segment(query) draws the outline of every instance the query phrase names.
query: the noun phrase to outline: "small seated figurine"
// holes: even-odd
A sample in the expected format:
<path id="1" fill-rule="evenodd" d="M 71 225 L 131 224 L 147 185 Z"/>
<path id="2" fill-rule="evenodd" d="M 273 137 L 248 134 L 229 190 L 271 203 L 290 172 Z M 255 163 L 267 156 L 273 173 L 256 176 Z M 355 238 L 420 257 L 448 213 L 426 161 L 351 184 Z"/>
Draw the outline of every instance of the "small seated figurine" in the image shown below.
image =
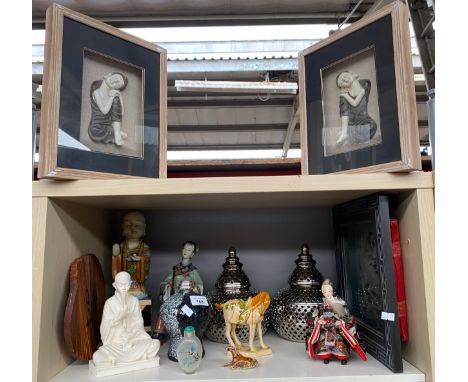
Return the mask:
<path id="1" fill-rule="evenodd" d="M 245 300 L 233 299 L 228 301 L 223 304 L 215 304 L 214 308 L 223 311 L 223 315 L 226 326 L 225 334 L 230 346 L 235 349 L 239 350 L 239 353 L 245 356 L 250 356 L 257 357 L 272 354 L 271 348 L 265 345 L 263 341 L 263 330 L 262 325 L 264 314 L 270 303 L 270 295 L 266 292 L 261 292 L 256 295 Z M 237 325 L 249 325 L 249 349 L 247 350 L 237 337 L 235 329 Z M 254 347 L 253 343 L 256 329 L 259 337 L 260 349 Z"/>
<path id="2" fill-rule="evenodd" d="M 112 250 L 112 276 L 115 277 L 118 272 L 124 271 L 129 273 L 131 277 L 131 285 L 129 293 L 140 299 L 147 299 L 148 295 L 145 288 L 145 281 L 148 276 L 150 265 L 150 250 L 147 244 L 144 243 L 144 239 L 146 228 L 145 218 L 142 212 L 136 211 L 125 213 L 122 224 L 122 235 L 124 239 L 123 243 L 113 245 Z"/>
<path id="3" fill-rule="evenodd" d="M 89 370 L 97 377 L 106 376 L 159 366 L 159 358 L 158 353 L 160 346 L 159 341 L 152 339 L 145 331 L 138 299 L 128 293 L 131 283 L 131 278 L 128 272 L 119 272 L 115 277 L 113 285 L 116 293 L 105 302 L 100 328 L 101 338 L 103 344 L 93 355 L 92 359 L 89 363 Z"/>
<path id="4" fill-rule="evenodd" d="M 170 296 L 179 292 L 182 281 L 191 281 L 193 286 L 193 291 L 200 294 L 203 294 L 203 282 L 196 267 L 192 263 L 192 258 L 199 250 L 198 246 L 193 241 L 187 241 L 183 243 L 182 250 L 182 260 L 174 266 L 172 271 L 160 285 L 160 289 L 161 301 L 165 301 Z"/>
<path id="5" fill-rule="evenodd" d="M 363 361 L 367 359 L 363 349 L 359 341 L 359 337 L 356 331 L 356 321 L 350 314 L 345 301 L 340 298 L 333 296 L 333 286 L 328 278 L 322 284 L 321 290 L 323 295 L 323 303 L 314 308 L 306 322 L 312 327 L 312 331 L 306 340 L 306 348 L 312 359 L 318 358 L 323 359 L 324 363 L 328 364 L 331 357 L 333 356 L 340 360 L 342 365 L 346 364 L 349 357 L 351 348 L 357 352 Z"/>

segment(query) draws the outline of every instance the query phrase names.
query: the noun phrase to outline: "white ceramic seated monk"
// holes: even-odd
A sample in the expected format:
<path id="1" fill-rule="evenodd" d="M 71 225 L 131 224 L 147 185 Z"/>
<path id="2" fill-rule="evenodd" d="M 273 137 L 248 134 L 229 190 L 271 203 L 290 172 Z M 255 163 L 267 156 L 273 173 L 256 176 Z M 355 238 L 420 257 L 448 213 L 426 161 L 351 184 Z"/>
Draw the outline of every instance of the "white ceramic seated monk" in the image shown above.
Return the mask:
<path id="1" fill-rule="evenodd" d="M 146 368 L 159 366 L 159 359 L 157 355 L 160 345 L 159 340 L 152 339 L 145 331 L 138 299 L 128 293 L 131 283 L 130 273 L 120 271 L 115 277 L 113 285 L 115 289 L 115 295 L 107 300 L 105 304 L 100 328 L 102 345 L 94 354 L 89 366 L 95 376 L 106 376 Z"/>

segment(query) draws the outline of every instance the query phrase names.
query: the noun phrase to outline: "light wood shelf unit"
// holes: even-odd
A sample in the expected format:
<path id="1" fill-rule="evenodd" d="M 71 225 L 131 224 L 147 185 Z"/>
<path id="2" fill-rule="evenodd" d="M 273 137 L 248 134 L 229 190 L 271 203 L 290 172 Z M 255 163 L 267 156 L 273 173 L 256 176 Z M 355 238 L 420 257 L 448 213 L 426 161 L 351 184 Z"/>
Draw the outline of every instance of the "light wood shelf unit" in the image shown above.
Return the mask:
<path id="1" fill-rule="evenodd" d="M 226 207 L 243 208 L 266 207 L 296 207 L 316 205 L 332 205 L 358 197 L 381 191 L 396 192 L 415 189 L 431 189 L 434 181 L 429 173 L 414 172 L 406 174 L 352 174 L 301 176 L 239 177 L 225 178 L 208 178 L 155 179 L 83 180 L 58 182 L 50 180 L 42 180 L 33 184 L 33 197 L 46 197 L 97 206 L 104 208 L 160 208 L 164 209 L 177 208 L 219 208 Z"/>
<path id="2" fill-rule="evenodd" d="M 400 231 L 407 297 L 410 340 L 403 348 L 404 359 L 425 374 L 426 381 L 432 381 L 434 366 L 434 216 L 433 177 L 431 173 L 415 172 L 407 174 L 341 174 L 337 175 L 174 179 L 149 180 L 145 179 L 57 181 L 41 180 L 32 184 L 33 201 L 33 380 L 48 381 L 71 364 L 73 360 L 67 354 L 63 338 L 63 316 L 68 287 L 68 268 L 73 259 L 85 253 L 96 253 L 107 277 L 110 266 L 110 241 L 113 210 L 135 208 L 152 211 L 173 209 L 292 208 L 317 206 L 332 207 L 336 204 L 378 192 L 389 194 L 394 201 L 394 213 L 400 222 Z M 300 381 L 313 381 L 321 379 L 304 376 Z M 394 378 L 381 375 L 384 380 L 399 380 L 396 373 Z M 218 380 L 226 379 L 220 371 Z M 109 289 L 111 282 L 108 278 L 106 282 Z"/>

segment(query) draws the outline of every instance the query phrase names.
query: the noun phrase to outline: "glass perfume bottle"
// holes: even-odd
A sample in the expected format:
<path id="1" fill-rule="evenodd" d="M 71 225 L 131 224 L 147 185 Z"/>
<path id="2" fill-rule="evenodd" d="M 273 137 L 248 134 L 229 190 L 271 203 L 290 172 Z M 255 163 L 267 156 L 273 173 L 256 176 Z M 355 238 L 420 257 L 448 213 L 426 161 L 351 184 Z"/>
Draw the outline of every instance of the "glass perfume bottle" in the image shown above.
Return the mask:
<path id="1" fill-rule="evenodd" d="M 176 351 L 179 365 L 184 372 L 188 374 L 194 373 L 196 369 L 200 366 L 202 358 L 202 346 L 201 342 L 195 334 L 195 329 L 191 326 L 187 326 L 184 331 L 184 336 L 178 345 Z"/>

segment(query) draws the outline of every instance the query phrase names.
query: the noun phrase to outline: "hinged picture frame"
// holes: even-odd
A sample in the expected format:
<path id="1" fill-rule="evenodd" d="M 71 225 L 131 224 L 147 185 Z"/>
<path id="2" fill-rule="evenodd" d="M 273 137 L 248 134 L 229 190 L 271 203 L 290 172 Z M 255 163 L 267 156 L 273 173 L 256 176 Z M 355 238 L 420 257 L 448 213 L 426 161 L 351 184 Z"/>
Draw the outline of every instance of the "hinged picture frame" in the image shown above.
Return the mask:
<path id="1" fill-rule="evenodd" d="M 302 175 L 335 173 L 404 172 L 421 169 L 418 126 L 409 29 L 409 13 L 406 5 L 399 1 L 395 1 L 299 53 L 299 91 L 301 115 L 300 128 L 302 157 L 301 162 Z"/>
<path id="2" fill-rule="evenodd" d="M 133 177 L 156 178 L 165 178 L 167 170 L 167 53 L 165 49 L 106 24 L 57 4 L 53 4 L 47 9 L 45 51 L 38 173 L 39 178 L 68 179 L 100 179 Z"/>

